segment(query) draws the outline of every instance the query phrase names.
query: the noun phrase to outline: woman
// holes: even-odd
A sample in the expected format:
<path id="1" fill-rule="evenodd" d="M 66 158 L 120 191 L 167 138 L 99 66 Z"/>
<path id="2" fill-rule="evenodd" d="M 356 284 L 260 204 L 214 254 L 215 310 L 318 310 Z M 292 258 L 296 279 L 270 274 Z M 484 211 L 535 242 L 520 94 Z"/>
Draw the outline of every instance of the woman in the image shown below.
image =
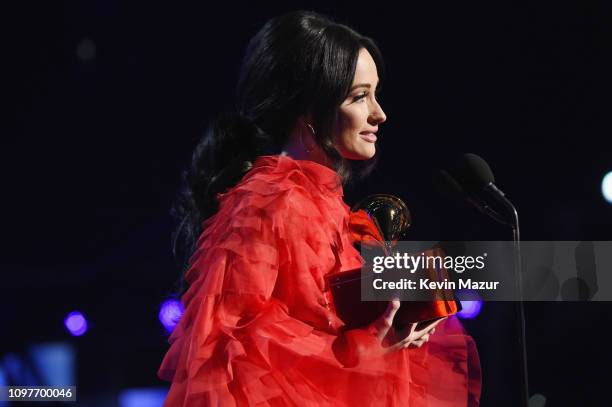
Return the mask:
<path id="1" fill-rule="evenodd" d="M 359 405 L 462 406 L 478 404 L 480 389 L 479 372 L 472 343 L 455 320 L 448 320 L 419 337 L 409 336 L 390 327 L 400 302 L 393 301 L 379 319 L 366 328 L 343 331 L 343 322 L 334 314 L 325 285 L 326 274 L 359 268 L 363 261 L 352 243 L 348 226 L 349 207 L 342 201 L 342 184 L 352 177 L 352 162 L 372 159 L 376 152 L 376 131 L 387 118 L 376 98 L 382 74 L 382 59 L 374 41 L 313 12 L 294 12 L 268 21 L 249 43 L 237 87 L 237 114 L 219 119 L 212 131 L 194 151 L 183 219 L 187 237 L 197 238 L 184 279 L 190 286 L 181 298 L 186 310 L 169 340 L 171 346 L 158 372 L 160 378 L 173 381 L 164 406 L 252 405 L 289 406 L 346 406 Z"/>

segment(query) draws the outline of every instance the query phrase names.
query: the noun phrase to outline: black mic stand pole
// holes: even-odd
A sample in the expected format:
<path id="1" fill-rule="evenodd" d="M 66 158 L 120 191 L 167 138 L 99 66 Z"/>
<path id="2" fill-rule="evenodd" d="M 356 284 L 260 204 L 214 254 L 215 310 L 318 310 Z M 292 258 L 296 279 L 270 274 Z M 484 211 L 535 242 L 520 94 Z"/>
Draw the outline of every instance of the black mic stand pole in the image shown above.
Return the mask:
<path id="1" fill-rule="evenodd" d="M 519 319 L 518 323 L 519 335 L 519 345 L 521 349 L 521 361 L 523 385 L 523 396 L 525 407 L 529 405 L 528 377 L 527 360 L 526 336 L 525 319 L 525 315 L 522 290 L 523 286 L 522 279 L 521 253 L 520 250 L 520 233 L 518 213 L 513 204 L 506 198 L 504 193 L 491 182 L 484 188 L 495 196 L 512 215 L 513 219 L 513 223 L 508 225 L 512 227 L 513 235 L 513 245 L 514 263 L 515 281 L 516 285 L 515 289 L 518 296 Z"/>

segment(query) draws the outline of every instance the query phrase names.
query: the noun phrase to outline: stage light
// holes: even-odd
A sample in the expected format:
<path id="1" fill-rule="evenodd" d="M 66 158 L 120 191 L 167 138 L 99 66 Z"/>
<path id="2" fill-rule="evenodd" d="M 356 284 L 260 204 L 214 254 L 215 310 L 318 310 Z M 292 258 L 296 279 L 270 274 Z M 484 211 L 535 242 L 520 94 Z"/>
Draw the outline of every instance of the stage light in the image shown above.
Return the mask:
<path id="1" fill-rule="evenodd" d="M 529 400 L 529 407 L 544 407 L 546 406 L 547 400 L 545 396 L 541 394 L 537 393 L 533 395 L 532 395 Z"/>
<path id="2" fill-rule="evenodd" d="M 470 300 L 468 301 L 461 301 L 462 309 L 458 314 L 459 317 L 465 319 L 472 319 L 476 317 L 480 313 L 482 306 L 482 300 Z"/>
<path id="3" fill-rule="evenodd" d="M 162 407 L 165 398 L 167 394 L 168 390 L 164 388 L 135 388 L 131 389 L 126 389 L 119 394 L 119 407 Z"/>
<path id="4" fill-rule="evenodd" d="M 5 354 L 0 361 L 0 366 L 3 367 L 5 375 L 9 378 L 12 383 L 17 383 L 21 386 L 28 386 L 30 385 L 34 386 L 39 385 L 38 380 L 31 366 L 30 366 L 16 353 L 10 352 Z"/>
<path id="5" fill-rule="evenodd" d="M 167 331 L 170 332 L 174 329 L 181 317 L 184 311 L 180 301 L 176 300 L 166 300 L 161 306 L 159 313 L 159 319 L 162 324 Z"/>
<path id="6" fill-rule="evenodd" d="M 39 375 L 41 386 L 69 386 L 75 384 L 75 376 L 74 369 L 76 358 L 76 353 L 71 344 L 60 342 L 58 343 L 43 343 L 30 345 L 28 349 L 29 358 Z"/>
<path id="7" fill-rule="evenodd" d="M 4 371 L 2 367 L 2 365 L 0 362 L 0 386 L 7 386 L 8 384 L 8 380 Z"/>
<path id="8" fill-rule="evenodd" d="M 84 334 L 87 330 L 87 322 L 85 318 L 81 312 L 77 311 L 74 311 L 69 313 L 67 317 L 65 318 L 64 323 L 69 332 L 74 336 L 80 336 Z"/>
<path id="9" fill-rule="evenodd" d="M 479 315 L 483 304 L 483 302 L 479 295 L 475 291 L 469 290 L 458 290 L 456 294 L 461 304 L 462 310 L 456 315 L 463 319 L 472 319 Z"/>
<path id="10" fill-rule="evenodd" d="M 8 380 L 2 368 L 2 366 L 0 363 L 0 386 L 8 386 Z M 8 401 L 0 401 L 0 407 L 9 407 L 9 405 Z"/>
<path id="11" fill-rule="evenodd" d="M 610 171 L 603 178 L 601 187 L 602 193 L 604 198 L 607 202 L 612 204 L 612 171 Z"/>

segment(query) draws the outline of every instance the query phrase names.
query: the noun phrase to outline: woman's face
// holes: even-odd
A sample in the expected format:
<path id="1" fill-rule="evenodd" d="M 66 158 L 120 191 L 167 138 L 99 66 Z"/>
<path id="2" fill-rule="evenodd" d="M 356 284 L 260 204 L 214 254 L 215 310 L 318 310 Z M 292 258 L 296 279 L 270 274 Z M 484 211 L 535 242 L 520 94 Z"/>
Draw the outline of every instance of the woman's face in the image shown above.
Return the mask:
<path id="1" fill-rule="evenodd" d="M 376 65 L 370 54 L 366 49 L 362 48 L 359 54 L 352 86 L 348 96 L 339 108 L 337 121 L 334 130 L 334 143 L 337 150 L 343 158 L 354 160 L 364 160 L 372 158 L 375 153 L 376 133 L 378 129 L 378 125 L 386 120 L 386 115 L 377 101 L 375 95 L 379 80 Z"/>

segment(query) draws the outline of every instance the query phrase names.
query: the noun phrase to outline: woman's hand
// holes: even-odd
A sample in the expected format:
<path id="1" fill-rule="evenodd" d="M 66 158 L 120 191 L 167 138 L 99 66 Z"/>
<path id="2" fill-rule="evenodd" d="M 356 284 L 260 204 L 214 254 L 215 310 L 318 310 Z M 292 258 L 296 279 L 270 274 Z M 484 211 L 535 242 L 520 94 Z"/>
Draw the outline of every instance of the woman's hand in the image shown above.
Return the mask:
<path id="1" fill-rule="evenodd" d="M 393 322 L 396 314 L 400 306 L 400 300 L 392 300 L 383 314 L 367 328 L 369 332 L 373 334 L 379 341 L 388 353 L 410 347 L 420 347 L 429 340 L 431 335 L 435 332 L 435 328 L 445 317 L 438 320 L 429 325 L 426 328 L 416 331 L 417 324 L 415 323 L 409 325 L 399 332 L 393 328 Z"/>
<path id="2" fill-rule="evenodd" d="M 354 329 L 342 332 L 333 342 L 332 349 L 337 359 L 346 367 L 355 367 L 364 360 L 379 356 L 410 347 L 420 347 L 427 342 L 435 330 L 435 326 L 445 318 L 440 319 L 421 330 L 415 330 L 417 324 L 411 324 L 402 331 L 396 331 L 393 327 L 393 320 L 400 306 L 400 300 L 395 300 L 390 302 L 383 315 L 367 327 Z"/>

